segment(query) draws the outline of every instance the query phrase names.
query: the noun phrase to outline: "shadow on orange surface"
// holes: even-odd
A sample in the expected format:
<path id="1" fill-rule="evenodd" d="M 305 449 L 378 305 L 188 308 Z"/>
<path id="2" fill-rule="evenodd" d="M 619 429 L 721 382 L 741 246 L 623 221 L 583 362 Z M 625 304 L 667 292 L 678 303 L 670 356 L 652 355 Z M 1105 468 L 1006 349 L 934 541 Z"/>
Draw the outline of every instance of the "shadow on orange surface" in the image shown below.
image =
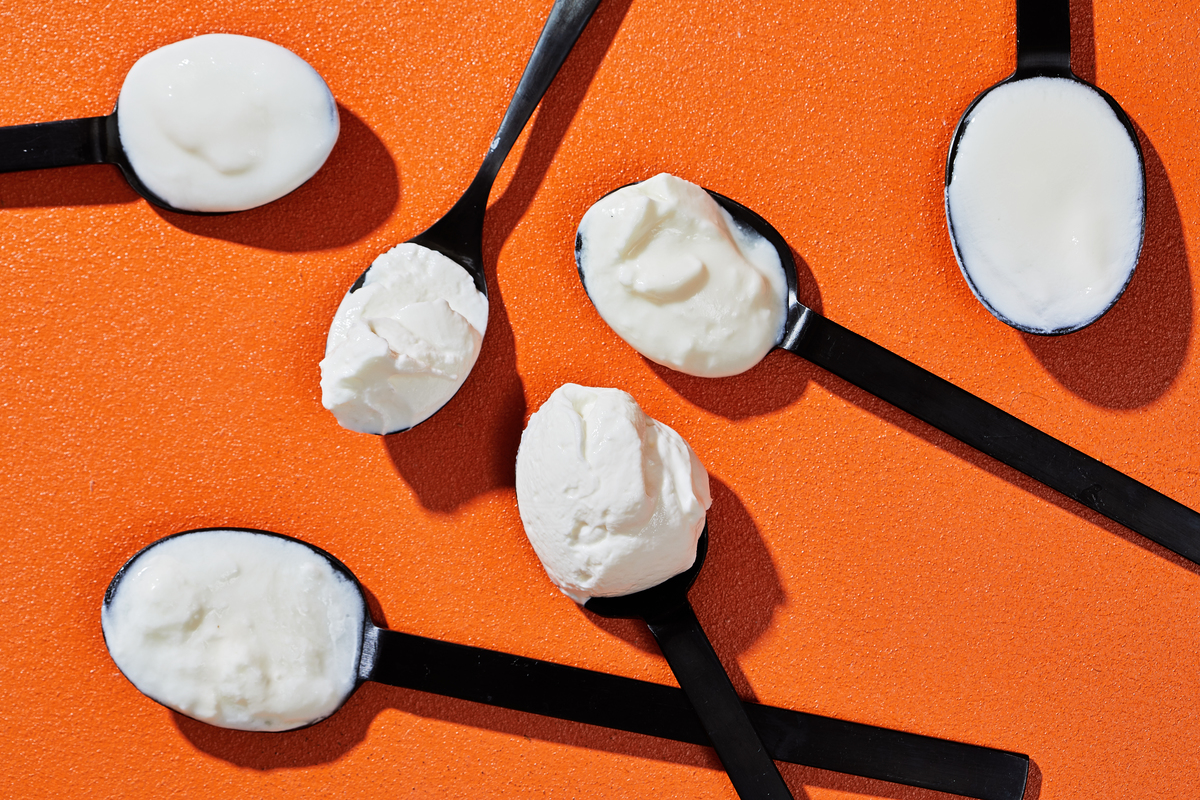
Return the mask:
<path id="1" fill-rule="evenodd" d="M 1186 559 L 1012 468 L 990 457 L 841 379 L 802 359 L 796 359 L 802 382 L 814 381 L 832 393 L 969 464 L 1009 483 L 1096 526 L 1199 576 L 1200 566 Z"/>
<path id="2" fill-rule="evenodd" d="M 283 198 L 255 209 L 221 216 L 195 216 L 154 209 L 162 218 L 177 228 L 198 235 L 281 252 L 315 251 L 348 245 L 364 238 L 384 223 L 394 211 L 400 200 L 400 183 L 394 161 L 383 143 L 363 120 L 339 104 L 340 131 L 337 142 L 325 164 L 311 179 Z"/>
<path id="3" fill-rule="evenodd" d="M 539 106 L 514 175 L 500 197 L 489 206 L 484 225 L 484 251 L 490 307 L 488 327 L 475 369 L 453 399 L 430 419 L 408 431 L 384 437 L 385 450 L 399 475 L 407 482 L 424 508 L 446 513 L 491 490 L 515 487 L 515 460 L 527 407 L 524 388 L 517 370 L 515 339 L 494 269 L 502 247 L 528 209 L 633 0 L 622 0 L 600 6 Z"/>
<path id="4" fill-rule="evenodd" d="M 124 179 L 117 167 L 109 165 L 90 165 L 0 174 L 0 209 L 114 205 L 143 202 Z"/>
<path id="5" fill-rule="evenodd" d="M 1162 396 L 1176 379 L 1186 359 L 1193 323 L 1190 269 L 1181 217 L 1175 195 L 1161 158 L 1143 130 L 1137 128 L 1146 166 L 1146 229 L 1142 252 L 1130 285 L 1108 314 L 1082 331 L 1052 338 L 1021 333 L 1028 349 L 1064 387 L 1089 402 L 1108 408 L 1131 409 L 1145 406 Z"/>
<path id="6" fill-rule="evenodd" d="M 294 769 L 337 761 L 366 739 L 369 728 L 388 724 L 375 719 L 394 711 L 424 719 L 506 735 L 517 741 L 534 739 L 580 749 L 678 764 L 685 767 L 720 770 L 719 760 L 709 748 L 524 713 L 375 684 L 366 684 L 332 717 L 308 729 L 283 733 L 252 733 L 216 728 L 172 712 L 173 721 L 186 739 L 201 752 L 241 767 L 256 770 Z M 891 800 L 948 800 L 952 795 L 780 762 L 780 770 L 796 800 L 809 800 L 805 786 Z M 1041 774 L 1032 761 L 1025 800 L 1037 800 L 1040 794 Z M 425 746 L 429 740 L 422 738 L 419 727 L 404 722 L 406 730 L 413 732 L 412 746 Z M 453 751 L 422 753 L 421 759 L 455 761 Z M 534 769 L 527 760 L 514 752 L 514 758 L 524 769 Z"/>
<path id="7" fill-rule="evenodd" d="M 745 699 L 756 699 L 752 683 L 743 672 L 735 656 L 751 648 L 769 628 L 777 608 L 784 603 L 785 596 L 778 573 L 756 524 L 736 494 L 719 479 L 709 476 L 713 502 L 708 514 L 710 544 L 707 559 L 689 595 L 698 617 L 739 694 Z M 589 622 L 645 652 L 659 655 L 659 649 L 646 625 L 638 620 L 604 618 L 581 609 L 580 612 Z"/>

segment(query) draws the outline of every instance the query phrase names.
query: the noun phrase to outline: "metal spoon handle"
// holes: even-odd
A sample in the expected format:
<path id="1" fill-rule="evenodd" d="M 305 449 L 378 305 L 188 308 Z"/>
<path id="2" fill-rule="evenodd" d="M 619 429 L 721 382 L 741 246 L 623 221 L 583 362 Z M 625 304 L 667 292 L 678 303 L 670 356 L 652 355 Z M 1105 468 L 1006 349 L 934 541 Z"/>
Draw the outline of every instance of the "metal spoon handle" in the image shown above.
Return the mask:
<path id="1" fill-rule="evenodd" d="M 1017 30 L 1017 76 L 1059 74 L 1063 77 L 1070 77 L 1070 0 L 1017 0 L 1016 14 Z"/>
<path id="2" fill-rule="evenodd" d="M 540 660 L 373 627 L 365 642 L 362 677 L 375 682 L 575 722 L 706 746 L 711 743 L 684 692 L 677 688 Z M 744 701 L 742 705 L 772 758 L 816 768 L 986 800 L 1022 800 L 1030 761 L 1024 755 Z"/>
<path id="3" fill-rule="evenodd" d="M 442 253 L 463 266 L 472 277 L 478 290 L 486 295 L 487 291 L 482 252 L 482 232 L 488 197 L 500 167 L 601 0 L 556 0 L 508 108 L 479 170 L 468 188 L 449 211 L 428 229 L 409 241 Z M 351 288 L 354 292 L 365 280 L 365 272 Z"/>
<path id="4" fill-rule="evenodd" d="M 1200 514 L 1170 498 L 1062 442 L 863 337 L 810 310 L 798 334 L 780 345 L 961 441 L 1194 562 L 1200 563 Z"/>
<path id="5" fill-rule="evenodd" d="M 46 122 L 0 128 L 0 173 L 104 163 L 108 160 L 107 124 L 109 116 Z"/>
<path id="6" fill-rule="evenodd" d="M 490 187 L 509 152 L 592 16 L 600 0 L 556 0 L 537 43 L 474 183 L 484 181 Z"/>
<path id="7" fill-rule="evenodd" d="M 700 719 L 735 789 L 742 800 L 792 799 L 792 795 L 746 714 L 742 704 L 690 605 L 686 602 L 674 610 L 647 622 L 671 668 Z"/>

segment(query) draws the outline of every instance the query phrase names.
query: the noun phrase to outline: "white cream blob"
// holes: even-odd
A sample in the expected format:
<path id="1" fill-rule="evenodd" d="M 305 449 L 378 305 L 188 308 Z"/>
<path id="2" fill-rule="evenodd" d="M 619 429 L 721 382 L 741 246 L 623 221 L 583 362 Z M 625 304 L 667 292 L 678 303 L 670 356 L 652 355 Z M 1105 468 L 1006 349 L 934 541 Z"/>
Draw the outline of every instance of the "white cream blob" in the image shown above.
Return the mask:
<path id="1" fill-rule="evenodd" d="M 1124 290 L 1136 265 L 1143 235 L 1144 179 L 1136 144 L 1101 94 L 1078 81 L 1039 77 L 1005 83 L 989 91 L 971 112 L 954 156 L 951 179 L 946 191 L 946 209 L 959 264 L 973 292 L 994 315 L 1028 332 L 1049 333 L 1080 328 L 1102 315 Z"/>
<path id="2" fill-rule="evenodd" d="M 162 540 L 138 556 L 126 569 L 110 601 L 103 605 L 101 618 L 106 644 L 116 665 L 140 692 L 180 713 L 220 727 L 254 731 L 279 731 L 301 727 L 331 715 L 356 688 L 364 605 L 357 587 L 319 554 L 297 541 L 246 531 L 214 530 L 194 532 Z"/>
<path id="3" fill-rule="evenodd" d="M 314 175 L 332 150 L 340 128 L 335 100 L 320 75 L 305 61 L 283 47 L 255 38 L 229 34 L 208 34 L 165 46 L 139 58 L 127 75 L 118 100 L 117 115 L 120 140 L 135 173 L 148 189 L 177 209 L 206 212 L 232 212 L 257 207 L 286 195 Z"/>
<path id="4" fill-rule="evenodd" d="M 700 187 L 666 173 L 613 192 L 591 207 L 580 223 L 578 262 L 585 287 L 599 314 L 614 331 L 646 358 L 676 370 L 701 377 L 720 377 L 741 373 L 759 362 L 779 342 L 786 316 L 787 283 L 777 250 L 763 236 L 738 223 Z"/>
<path id="5" fill-rule="evenodd" d="M 654 586 L 692 567 L 711 500 L 707 472 L 688 444 L 672 429 L 646 416 L 631 396 L 619 390 L 567 384 L 557 389 L 531 418 L 522 436 L 516 463 L 516 490 L 520 516 L 528 537 L 551 580 L 569 597 L 582 604 L 592 597 L 622 596 Z"/>
<path id="6" fill-rule="evenodd" d="M 407 429 L 430 417 L 452 398 L 467 378 L 478 356 L 488 317 L 488 302 L 465 269 L 439 252 L 407 242 L 379 256 L 367 272 L 363 286 L 345 296 L 330 326 L 325 357 L 320 363 L 322 402 L 345 428 L 363 433 L 384 434 Z"/>

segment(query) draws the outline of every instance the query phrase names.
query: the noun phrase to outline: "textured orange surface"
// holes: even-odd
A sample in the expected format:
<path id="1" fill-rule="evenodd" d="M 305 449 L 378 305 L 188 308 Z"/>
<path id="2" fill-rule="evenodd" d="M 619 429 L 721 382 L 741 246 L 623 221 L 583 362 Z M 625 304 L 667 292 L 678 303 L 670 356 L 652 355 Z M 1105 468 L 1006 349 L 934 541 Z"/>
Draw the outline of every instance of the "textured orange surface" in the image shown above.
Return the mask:
<path id="1" fill-rule="evenodd" d="M 232 32 L 267 38 L 301 54 L 326 78 L 341 106 L 343 135 L 323 171 L 293 195 L 260 210 L 209 219 L 158 212 L 134 195 L 112 167 L 89 167 L 0 176 L 0 388 L 3 476 L 0 480 L 0 701 L 0 794 L 23 797 L 733 798 L 711 751 L 368 684 L 332 719 L 299 733 L 224 732 L 173 714 L 136 693 L 106 656 L 98 621 L 102 591 L 120 564 L 149 541 L 198 526 L 247 525 L 301 537 L 341 557 L 371 591 L 391 628 L 668 683 L 673 680 L 646 632 L 585 614 L 550 585 L 524 538 L 514 505 L 513 462 L 523 420 L 563 381 L 623 388 L 690 441 L 714 477 L 710 559 L 691 597 L 740 692 L 773 704 L 1030 754 L 1032 799 L 1183 798 L 1200 796 L 1200 569 L 783 352 L 740 377 L 707 381 L 674 374 L 642 360 L 603 325 L 584 295 L 572 261 L 573 228 L 589 204 L 608 190 L 666 169 L 751 205 L 774 223 L 796 251 L 810 306 L 1194 508 L 1199 507 L 1200 357 L 1193 344 L 1200 191 L 1200 61 L 1186 5 L 1154 0 L 1074 3 L 1076 70 L 1115 96 L 1138 126 L 1149 176 L 1149 231 L 1137 277 L 1113 312 L 1086 332 L 1051 340 L 1023 336 L 993 320 L 972 297 L 954 262 L 942 213 L 943 163 L 955 122 L 972 97 L 1012 70 L 1015 38 L 1012 0 L 800 4 L 778 0 L 605 0 L 499 178 L 485 230 L 493 309 L 480 363 L 455 401 L 419 429 L 384 439 L 345 432 L 319 404 L 318 367 L 328 323 L 342 294 L 376 254 L 422 230 L 451 206 L 477 168 L 551 4 L 449 0 L 340 3 L 12 0 L 0 11 L 0 125 L 108 113 L 126 71 L 143 52 L 197 33 Z M 796 798 L 933 798 L 936 794 L 783 764 Z"/>

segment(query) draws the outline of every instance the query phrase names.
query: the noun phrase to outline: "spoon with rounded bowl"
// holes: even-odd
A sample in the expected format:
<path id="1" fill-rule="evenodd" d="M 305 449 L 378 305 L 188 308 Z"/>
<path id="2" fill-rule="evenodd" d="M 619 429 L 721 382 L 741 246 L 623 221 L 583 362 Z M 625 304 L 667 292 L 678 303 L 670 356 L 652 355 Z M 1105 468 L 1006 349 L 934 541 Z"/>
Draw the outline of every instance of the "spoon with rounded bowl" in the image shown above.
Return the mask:
<path id="1" fill-rule="evenodd" d="M 766 239 L 777 251 L 786 277 L 785 320 L 775 346 L 800 356 L 945 433 L 1194 562 L 1200 564 L 1200 515 L 1195 511 L 1024 422 L 993 405 L 817 313 L 799 301 L 797 272 L 790 246 L 771 224 L 746 206 L 708 189 L 708 195 L 736 221 Z M 584 233 L 576 236 L 576 262 L 582 282 L 592 301 L 584 258 Z M 643 356 L 655 361 L 655 355 L 642 351 Z"/>
<path id="2" fill-rule="evenodd" d="M 219 569 L 222 579 L 209 586 L 204 561 L 235 556 L 247 541 L 272 548 L 311 575 L 323 573 L 341 591 L 342 616 L 358 625 L 357 633 L 339 640 L 344 650 L 331 660 L 346 665 L 323 706 L 306 708 L 272 730 L 293 730 L 314 724 L 336 712 L 364 682 L 371 681 L 550 717 L 702 745 L 710 742 L 685 693 L 677 688 L 379 628 L 373 623 L 363 589 L 349 568 L 329 553 L 300 540 L 266 531 L 243 528 L 209 528 L 182 532 L 155 541 L 135 554 L 116 572 L 105 593 L 101 612 L 105 641 L 116 663 L 138 690 L 160 704 L 208 724 L 246 728 L 182 706 L 180 695 L 156 690 L 141 679 L 124 643 L 144 636 L 161 643 L 165 629 L 143 614 L 162 608 L 182 643 L 187 635 L 209 635 L 217 628 L 204 620 L 239 592 L 229 587 L 228 569 Z M 1021 800 L 1028 772 L 1027 756 L 747 702 L 742 704 L 771 755 L 779 760 L 987 800 Z M 201 670 L 204 665 L 168 654 L 158 674 Z M 211 606 L 207 609 L 183 604 L 177 595 L 189 586 Z M 242 654 L 255 652 L 260 666 L 273 654 L 244 639 L 235 649 Z M 166 566 L 172 580 L 149 586 L 164 570 L 154 564 L 156 556 L 168 556 L 177 563 Z M 212 638 L 201 652 L 218 652 L 233 642 Z M 250 596 L 251 617 L 263 619 L 261 602 Z M 258 587 L 268 583 L 252 571 L 244 579 Z M 260 627 L 254 635 L 269 639 L 273 631 Z M 248 696 L 230 698 L 234 706 L 250 702 Z M 300 605 L 285 598 L 284 606 Z"/>
<path id="3" fill-rule="evenodd" d="M 1145 232 L 1145 169 L 1137 134 L 1129 117 L 1109 94 L 1076 76 L 1070 65 L 1070 5 L 1068 0 L 1016 0 L 1017 48 L 1016 69 L 1010 76 L 977 96 L 961 116 L 948 154 L 945 178 L 945 211 L 956 260 L 973 294 L 997 319 L 1027 334 L 1052 335 L 1068 334 L 1092 324 L 1112 308 L 1132 280 Z"/>
<path id="4" fill-rule="evenodd" d="M 143 56 L 127 73 L 115 110 L 104 116 L 0 127 L 0 173 L 97 164 L 115 165 L 138 195 L 164 210 L 197 215 L 223 214 L 257 207 L 285 196 L 312 177 L 325 162 L 340 130 L 336 103 L 326 84 L 310 65 L 285 48 L 257 38 L 229 34 L 207 34 L 166 45 Z"/>
<path id="5" fill-rule="evenodd" d="M 429 418 L 453 398 L 472 369 L 485 333 L 487 287 L 482 254 L 484 217 L 490 192 L 502 164 L 593 14 L 600 0 L 556 0 L 512 99 L 475 178 L 451 209 L 428 229 L 376 260 L 351 286 L 333 318 L 322 368 L 323 405 L 335 413 L 341 426 L 361 432 L 385 435 L 405 431 Z M 459 299 L 439 296 L 444 290 L 430 286 L 428 293 L 414 300 L 410 274 L 427 274 L 432 268 L 444 271 L 434 280 L 446 283 L 457 279 L 455 264 L 467 273 L 479 298 L 463 298 L 461 285 L 454 289 Z M 410 297 L 392 303 L 389 311 L 372 311 L 379 301 L 354 297 L 375 280 L 404 284 Z M 416 305 L 446 300 L 453 312 L 445 312 L 440 322 L 411 323 L 402 331 L 393 323 Z M 411 271 L 384 279 L 391 255 L 403 252 L 407 264 L 393 269 Z M 377 345 L 378 357 L 355 348 L 364 340 Z M 444 329 L 460 326 L 457 341 L 438 332 L 439 324 Z M 396 368 L 383 365 L 387 352 L 396 360 Z M 461 327 L 473 318 L 473 332 Z M 421 327 L 435 331 L 421 341 L 424 334 Z M 453 359 L 452 367 L 437 363 Z M 450 377 L 441 381 L 426 374 Z M 439 255 L 453 263 L 443 266 Z M 414 381 L 412 374 L 426 372 Z"/>
<path id="6" fill-rule="evenodd" d="M 688 600 L 688 592 L 699 573 L 707 554 L 708 530 L 706 525 L 697 543 L 695 562 L 687 570 L 653 587 L 627 595 L 610 597 L 591 597 L 584 605 L 585 609 L 604 617 L 641 619 L 645 621 L 668 663 L 700 719 L 738 795 L 745 800 L 756 798 L 792 798 L 791 793 L 745 711 L 728 676 L 715 653 Z"/>

